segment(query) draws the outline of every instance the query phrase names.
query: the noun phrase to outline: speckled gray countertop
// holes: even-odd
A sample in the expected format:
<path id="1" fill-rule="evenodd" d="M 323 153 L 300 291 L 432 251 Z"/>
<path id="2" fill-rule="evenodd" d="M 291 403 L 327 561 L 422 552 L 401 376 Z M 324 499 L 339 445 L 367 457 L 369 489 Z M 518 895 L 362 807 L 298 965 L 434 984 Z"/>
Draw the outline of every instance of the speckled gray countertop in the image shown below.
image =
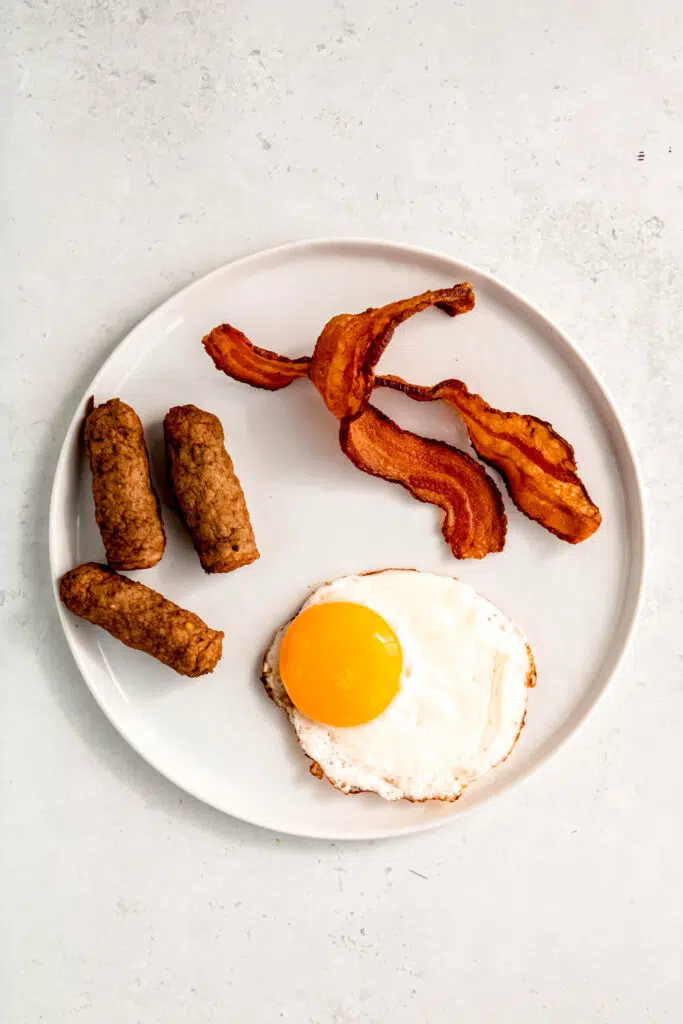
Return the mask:
<path id="1" fill-rule="evenodd" d="M 0 984 L 0 1019 L 8 1024 L 164 1024 L 289 1021 L 298 1024 L 406 1024 L 678 1021 L 681 1010 L 683 691 L 681 684 L 683 304 L 683 8 L 673 0 L 475 0 L 377 0 L 203 0 L 64 0 L 8 0 L 2 15 L 6 38 L 2 89 L 4 273 L 0 387 L 3 454 L 0 598 L 4 643 L 2 675 L 2 918 L 12 934 Z M 280 838 L 221 816 L 182 794 L 134 755 L 101 714 L 80 678 L 61 633 L 49 589 L 46 536 L 49 488 L 57 454 L 76 401 L 106 354 L 145 313 L 194 278 L 237 256 L 294 238 L 343 234 L 384 237 L 438 248 L 490 270 L 528 295 L 568 330 L 597 367 L 624 413 L 641 462 L 652 517 L 649 587 L 638 636 L 614 684 L 588 725 L 560 756 L 519 790 L 451 828 L 398 841 L 343 845 Z"/>

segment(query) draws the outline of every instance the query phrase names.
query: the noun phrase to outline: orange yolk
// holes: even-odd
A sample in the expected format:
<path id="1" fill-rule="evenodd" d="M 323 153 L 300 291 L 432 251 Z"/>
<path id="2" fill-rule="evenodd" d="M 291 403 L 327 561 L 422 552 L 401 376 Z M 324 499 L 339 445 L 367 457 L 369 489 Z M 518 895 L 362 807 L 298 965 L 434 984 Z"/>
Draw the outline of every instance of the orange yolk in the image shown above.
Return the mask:
<path id="1" fill-rule="evenodd" d="M 331 726 L 354 726 L 368 722 L 382 713 L 398 691 L 402 666 L 401 648 L 395 634 L 383 618 L 366 606 L 347 602 L 331 602 L 310 607 L 296 617 L 286 631 L 280 648 L 279 665 L 281 678 L 291 701 L 300 712 L 312 720 Z"/>

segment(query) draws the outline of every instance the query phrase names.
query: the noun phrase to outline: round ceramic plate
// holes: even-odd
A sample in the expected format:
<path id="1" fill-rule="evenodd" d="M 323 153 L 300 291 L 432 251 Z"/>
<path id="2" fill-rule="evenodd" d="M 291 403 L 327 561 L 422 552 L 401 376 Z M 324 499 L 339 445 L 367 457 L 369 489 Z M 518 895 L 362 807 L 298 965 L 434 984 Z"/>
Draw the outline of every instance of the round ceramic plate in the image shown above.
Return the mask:
<path id="1" fill-rule="evenodd" d="M 332 839 L 373 838 L 427 829 L 456 818 L 511 786 L 549 758 L 586 717 L 617 667 L 634 624 L 642 586 L 644 555 L 643 503 L 635 461 L 621 421 L 605 390 L 570 341 L 527 301 L 486 274 L 441 254 L 388 243 L 363 240 L 322 240 L 284 246 L 223 267 L 181 291 L 138 325 L 104 364 L 76 409 L 57 467 L 50 514 L 50 555 L 55 588 L 60 574 L 81 562 L 105 558 L 94 518 L 88 466 L 79 444 L 79 427 L 89 394 L 99 403 L 117 395 L 136 409 L 144 424 L 169 539 L 165 556 L 155 569 L 130 574 L 225 631 L 223 659 L 212 675 L 190 681 L 58 607 L 65 633 L 83 677 L 106 715 L 131 745 L 155 768 L 196 797 L 234 816 L 278 831 Z M 387 803 L 372 795 L 346 796 L 312 777 L 287 721 L 267 697 L 257 676 L 261 657 L 276 628 L 290 618 L 315 584 L 347 574 L 388 567 L 408 567 L 462 577 L 524 628 L 535 654 L 539 685 L 530 694 L 526 728 L 508 761 L 471 786 L 456 804 Z M 440 534 L 441 512 L 412 499 L 404 489 L 360 473 L 341 455 L 335 423 L 306 379 L 276 394 L 255 390 L 218 373 L 202 348 L 201 337 L 218 323 L 232 322 L 258 345 L 289 355 L 310 354 L 322 326 L 334 313 L 356 311 L 466 279 L 475 286 L 476 310 L 453 320 L 432 309 L 400 326 L 379 367 L 421 384 L 456 376 L 498 408 L 529 412 L 549 421 L 574 445 L 581 475 L 604 517 L 597 535 L 577 547 L 562 542 L 518 512 L 505 497 L 510 526 L 505 550 L 479 561 L 454 561 Z M 162 420 L 170 406 L 189 402 L 213 412 L 223 421 L 228 447 L 244 489 L 262 558 L 230 575 L 206 576 L 170 504 L 163 466 Z M 469 448 L 465 432 L 446 407 L 418 405 L 400 395 L 376 392 L 377 403 L 407 428 Z"/>

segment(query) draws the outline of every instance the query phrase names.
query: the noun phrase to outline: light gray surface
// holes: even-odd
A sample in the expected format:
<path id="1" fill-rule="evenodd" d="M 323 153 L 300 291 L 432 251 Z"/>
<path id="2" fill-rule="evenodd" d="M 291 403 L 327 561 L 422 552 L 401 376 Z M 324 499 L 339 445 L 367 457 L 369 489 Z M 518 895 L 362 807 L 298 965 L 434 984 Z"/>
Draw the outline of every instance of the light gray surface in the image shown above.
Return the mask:
<path id="1" fill-rule="evenodd" d="M 237 1021 L 335 1024 L 474 1021 L 635 1022 L 680 1020 L 682 702 L 681 673 L 681 365 L 683 230 L 681 95 L 683 15 L 676 0 L 385 2 L 327 0 L 160 3 L 69 0 L 63 4 L 9 0 L 3 15 L 8 43 L 2 90 L 5 254 L 0 414 L 3 445 L 0 598 L 5 650 L 2 662 L 2 916 L 13 936 L 0 980 L 0 1020 L 17 1024 L 169 1024 Z M 140 317 L 191 279 L 236 256 L 286 240 L 324 234 L 364 234 L 434 246 L 492 271 L 530 296 L 573 335 L 606 380 L 630 426 L 648 489 L 652 531 L 648 595 L 637 640 L 607 698 L 567 751 L 520 790 L 466 821 L 422 837 L 350 846 L 288 840 L 247 827 L 187 799 L 131 752 L 103 718 L 79 677 L 58 625 L 48 584 L 46 529 L 50 476 L 73 405 L 105 355 Z"/>

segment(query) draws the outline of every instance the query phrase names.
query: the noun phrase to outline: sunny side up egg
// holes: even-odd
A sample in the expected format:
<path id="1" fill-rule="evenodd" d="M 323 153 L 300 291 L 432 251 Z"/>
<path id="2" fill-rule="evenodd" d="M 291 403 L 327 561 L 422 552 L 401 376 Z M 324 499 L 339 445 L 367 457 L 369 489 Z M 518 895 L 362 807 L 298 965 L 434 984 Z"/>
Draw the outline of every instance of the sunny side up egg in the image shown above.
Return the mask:
<path id="1" fill-rule="evenodd" d="M 466 786 L 506 758 L 514 746 L 525 720 L 528 688 L 535 684 L 535 668 L 530 648 L 522 631 L 493 605 L 460 580 L 409 570 L 387 570 L 369 574 L 345 577 L 317 588 L 296 617 L 278 631 L 264 658 L 262 680 L 270 696 L 289 718 L 305 754 L 314 762 L 310 770 L 344 792 L 374 792 L 388 800 L 456 800 Z"/>

